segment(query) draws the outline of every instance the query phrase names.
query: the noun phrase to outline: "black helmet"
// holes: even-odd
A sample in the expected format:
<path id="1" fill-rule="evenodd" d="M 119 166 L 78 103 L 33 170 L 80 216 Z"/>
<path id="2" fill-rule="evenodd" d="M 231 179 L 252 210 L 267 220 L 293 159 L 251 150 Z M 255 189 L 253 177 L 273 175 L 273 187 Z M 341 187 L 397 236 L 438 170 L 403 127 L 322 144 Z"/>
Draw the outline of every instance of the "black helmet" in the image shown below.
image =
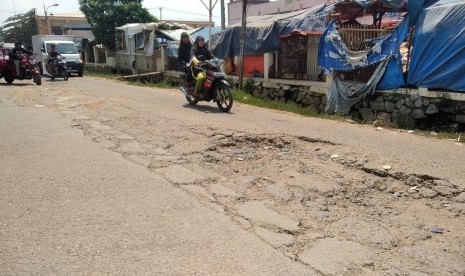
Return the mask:
<path id="1" fill-rule="evenodd" d="M 16 41 L 14 44 L 15 46 L 23 44 L 20 42 L 22 41 Z"/>
<path id="2" fill-rule="evenodd" d="M 195 40 L 194 44 L 197 45 L 198 45 L 198 43 L 200 40 L 205 41 L 203 36 L 199 35 L 198 35 Z"/>
<path id="3" fill-rule="evenodd" d="M 49 46 L 53 47 L 57 46 L 53 43 Z"/>

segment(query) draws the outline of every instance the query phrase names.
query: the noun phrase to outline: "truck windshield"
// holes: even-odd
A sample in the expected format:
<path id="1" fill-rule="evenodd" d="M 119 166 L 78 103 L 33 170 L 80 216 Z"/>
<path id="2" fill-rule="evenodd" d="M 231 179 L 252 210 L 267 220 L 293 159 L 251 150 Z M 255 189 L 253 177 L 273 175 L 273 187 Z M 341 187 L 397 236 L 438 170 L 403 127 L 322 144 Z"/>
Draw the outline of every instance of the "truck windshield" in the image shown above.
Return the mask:
<path id="1" fill-rule="evenodd" d="M 78 53 L 75 44 L 71 43 L 56 43 L 56 51 L 60 54 L 76 54 Z M 50 52 L 51 46 L 50 44 L 47 44 L 47 52 Z"/>

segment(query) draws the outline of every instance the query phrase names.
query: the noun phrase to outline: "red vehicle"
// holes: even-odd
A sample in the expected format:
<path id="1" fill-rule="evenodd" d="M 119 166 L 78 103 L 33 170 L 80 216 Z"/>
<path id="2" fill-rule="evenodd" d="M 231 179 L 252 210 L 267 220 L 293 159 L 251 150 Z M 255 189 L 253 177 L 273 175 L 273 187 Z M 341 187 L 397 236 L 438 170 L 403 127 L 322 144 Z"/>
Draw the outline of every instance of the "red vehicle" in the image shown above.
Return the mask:
<path id="1" fill-rule="evenodd" d="M 37 85 L 41 85 L 41 78 L 38 67 L 35 60 L 34 55 L 22 54 L 18 55 L 19 61 L 19 65 L 21 74 L 18 76 L 16 69 L 15 61 L 12 56 L 12 50 L 14 46 L 10 47 L 9 43 L 4 43 L 0 49 L 0 79 L 3 77 L 8 84 L 13 83 L 14 79 L 23 80 L 28 80 L 33 79 Z"/>

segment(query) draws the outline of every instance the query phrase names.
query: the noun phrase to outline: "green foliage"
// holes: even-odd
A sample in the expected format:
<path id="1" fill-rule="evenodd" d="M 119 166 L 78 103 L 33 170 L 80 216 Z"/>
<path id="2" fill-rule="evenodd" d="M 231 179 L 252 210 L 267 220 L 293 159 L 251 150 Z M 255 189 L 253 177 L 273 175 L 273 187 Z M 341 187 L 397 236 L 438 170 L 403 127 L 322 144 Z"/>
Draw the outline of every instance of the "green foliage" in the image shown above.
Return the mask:
<path id="1" fill-rule="evenodd" d="M 35 8 L 24 14 L 18 14 L 8 18 L 3 24 L 0 32 L 1 32 L 0 36 L 3 37 L 3 41 L 10 42 L 21 41 L 25 47 L 31 49 L 32 47 L 32 36 L 38 34 L 37 28 Z"/>
<path id="2" fill-rule="evenodd" d="M 287 103 L 276 101 L 262 99 L 253 97 L 253 96 L 243 91 L 238 89 L 233 89 L 233 96 L 235 101 L 255 106 L 260 107 L 277 110 L 290 112 L 310 117 L 316 117 L 337 120 L 342 120 L 346 117 L 338 115 L 332 115 L 324 113 L 321 113 L 316 110 L 312 108 L 307 108 L 301 107 L 294 103 Z"/>
<path id="3" fill-rule="evenodd" d="M 115 49 L 115 28 L 122 26 L 128 23 L 143 23 L 156 22 L 157 18 L 150 14 L 148 10 L 142 7 L 141 0 L 79 0 L 80 9 L 85 15 L 89 24 L 92 26 L 92 30 L 97 44 L 102 44 L 111 49 Z"/>
<path id="4" fill-rule="evenodd" d="M 243 89 L 244 87 L 245 92 L 249 93 L 247 94 L 252 94 L 254 89 L 254 83 L 253 79 L 247 79 L 245 83 Z"/>

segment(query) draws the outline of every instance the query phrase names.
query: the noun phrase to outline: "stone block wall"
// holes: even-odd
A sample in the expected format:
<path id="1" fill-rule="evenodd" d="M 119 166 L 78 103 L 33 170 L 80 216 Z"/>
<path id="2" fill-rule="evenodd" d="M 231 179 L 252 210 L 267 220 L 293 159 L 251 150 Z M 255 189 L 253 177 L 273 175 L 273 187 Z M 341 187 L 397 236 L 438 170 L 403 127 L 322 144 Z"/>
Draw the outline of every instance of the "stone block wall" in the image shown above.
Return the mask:
<path id="1" fill-rule="evenodd" d="M 379 92 L 368 96 L 352 108 L 349 114 L 354 121 L 374 124 L 380 126 L 386 126 L 410 129 L 414 128 L 434 130 L 457 131 L 465 131 L 465 94 L 455 93 L 429 92 L 427 96 L 420 95 L 421 90 L 415 89 L 405 89 L 397 91 Z M 307 82 L 283 80 L 273 80 L 269 82 L 264 82 L 260 80 L 244 79 L 243 89 L 257 98 L 295 104 L 302 107 L 324 112 L 327 103 L 326 96 L 329 84 L 314 82 Z M 182 85 L 181 73 L 177 72 L 172 73 L 164 72 L 168 82 L 175 86 Z M 233 86 L 238 87 L 238 78 L 227 79 Z M 458 99 L 452 99 L 451 94 L 456 94 Z"/>
<path id="2" fill-rule="evenodd" d="M 351 111 L 351 115 L 357 119 L 381 125 L 391 125 L 403 128 L 413 128 L 439 130 L 456 131 L 465 130 L 465 102 L 444 98 L 434 98 L 421 96 L 417 94 L 405 95 L 406 94 L 377 93 L 355 105 Z"/>

